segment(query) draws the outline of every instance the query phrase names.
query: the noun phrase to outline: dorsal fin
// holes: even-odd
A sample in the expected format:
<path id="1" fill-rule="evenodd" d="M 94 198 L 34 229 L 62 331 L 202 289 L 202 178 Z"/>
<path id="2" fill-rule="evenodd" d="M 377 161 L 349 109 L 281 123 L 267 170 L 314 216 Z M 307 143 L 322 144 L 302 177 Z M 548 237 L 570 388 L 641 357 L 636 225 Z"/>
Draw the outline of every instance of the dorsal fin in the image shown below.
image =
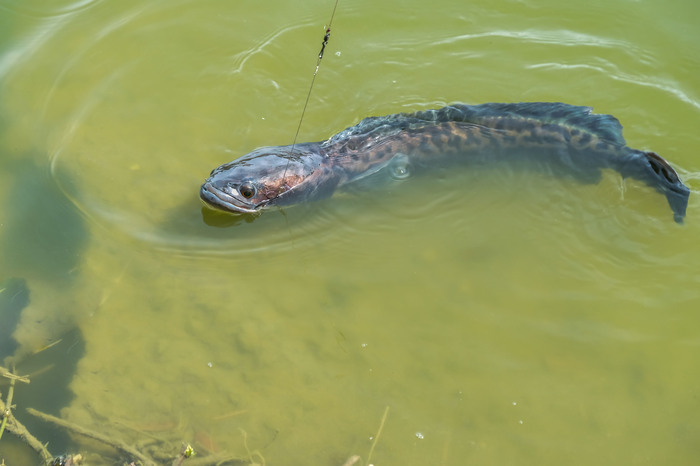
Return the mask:
<path id="1" fill-rule="evenodd" d="M 356 136 L 372 134 L 388 134 L 403 130 L 419 128 L 428 124 L 437 124 L 450 121 L 456 121 L 494 128 L 517 129 L 519 122 L 530 124 L 534 122 L 563 125 L 594 134 L 599 138 L 611 143 L 624 146 L 626 144 L 622 134 L 622 126 L 616 118 L 610 115 L 592 113 L 592 108 L 559 103 L 531 102 L 533 103 L 489 103 L 478 105 L 454 104 L 440 109 L 365 118 L 359 124 L 348 128 L 332 137 L 326 144 Z"/>
<path id="2" fill-rule="evenodd" d="M 561 103 L 532 102 L 530 103 L 490 103 L 479 105 L 468 105 L 458 104 L 443 108 L 439 112 L 446 112 L 445 116 L 451 120 L 465 121 L 490 127 L 496 119 L 531 120 L 539 121 L 549 124 L 558 124 L 593 133 L 602 139 L 612 143 L 625 146 L 626 143 L 622 135 L 622 124 L 612 115 L 592 113 L 592 107 L 577 106 Z"/>

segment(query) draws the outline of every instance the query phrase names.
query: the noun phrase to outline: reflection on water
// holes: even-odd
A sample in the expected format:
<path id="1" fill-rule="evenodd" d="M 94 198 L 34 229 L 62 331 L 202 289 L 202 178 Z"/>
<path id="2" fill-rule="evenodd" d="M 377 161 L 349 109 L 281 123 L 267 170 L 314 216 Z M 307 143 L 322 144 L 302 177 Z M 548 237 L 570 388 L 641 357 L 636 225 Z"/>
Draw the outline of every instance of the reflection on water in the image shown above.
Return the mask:
<path id="1" fill-rule="evenodd" d="M 223 216 L 203 209 L 197 194 L 210 169 L 261 146 L 289 144 L 295 133 L 331 5 L 317 0 L 306 4 L 244 2 L 54 2 L 0 2 L 5 27 L 0 28 L 0 243 L 0 282 L 10 287 L 25 283 L 29 301 L 2 301 L 0 321 L 18 327 L 12 336 L 29 350 L 61 336 L 64 328 L 78 326 L 72 342 L 86 347 L 75 368 L 65 365 L 73 397 L 53 400 L 62 417 L 132 443 L 153 436 L 178 447 L 184 438 L 200 452 L 247 456 L 246 449 L 259 450 L 269 464 L 342 464 L 354 452 L 366 459 L 386 407 L 391 407 L 371 460 L 375 464 L 529 463 L 560 464 L 575 455 L 581 461 L 692 463 L 697 457 L 696 387 L 700 291 L 697 196 L 698 162 L 697 34 L 690 3 L 672 11 L 661 1 L 632 5 L 625 1 L 583 5 L 533 2 L 378 5 L 364 0 L 338 5 L 333 32 L 298 139 L 319 142 L 367 116 L 440 107 L 448 102 L 559 101 L 592 106 L 623 121 L 629 146 L 655 150 L 671 161 L 692 190 L 685 226 L 675 225 L 662 196 L 641 184 L 606 171 L 599 184 L 578 184 L 568 179 L 518 171 L 444 172 L 376 187 L 361 186 L 326 201 L 268 211 L 259 217 Z M 46 434 L 57 453 L 91 448 L 59 438 Z M 69 344 L 50 356 L 75 362 Z M 37 377 L 31 383 L 47 394 L 52 378 Z"/>

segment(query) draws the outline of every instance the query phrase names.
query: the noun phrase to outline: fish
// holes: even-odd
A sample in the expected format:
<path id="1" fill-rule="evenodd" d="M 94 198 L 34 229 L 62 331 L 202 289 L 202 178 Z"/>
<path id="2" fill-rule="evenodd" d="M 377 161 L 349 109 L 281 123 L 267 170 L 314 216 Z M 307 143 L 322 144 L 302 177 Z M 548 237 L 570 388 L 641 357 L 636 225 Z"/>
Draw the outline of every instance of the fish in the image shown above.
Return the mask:
<path id="1" fill-rule="evenodd" d="M 641 181 L 666 197 L 676 223 L 684 223 L 690 191 L 670 164 L 657 153 L 628 147 L 622 133 L 622 125 L 613 115 L 593 113 L 593 108 L 556 102 L 524 102 L 516 103 L 453 104 L 442 108 L 367 118 L 324 141 L 260 148 L 214 169 L 200 188 L 200 198 L 208 208 L 236 214 L 255 214 L 273 206 L 287 206 L 331 197 L 336 191 L 378 173 L 386 173 L 396 179 L 403 179 L 441 167 L 463 167 L 476 169 L 481 166 L 496 166 L 503 163 L 517 165 L 523 161 L 548 168 L 550 172 L 567 174 L 584 183 L 598 183 L 602 178 L 602 169 L 613 169 L 623 177 Z"/>

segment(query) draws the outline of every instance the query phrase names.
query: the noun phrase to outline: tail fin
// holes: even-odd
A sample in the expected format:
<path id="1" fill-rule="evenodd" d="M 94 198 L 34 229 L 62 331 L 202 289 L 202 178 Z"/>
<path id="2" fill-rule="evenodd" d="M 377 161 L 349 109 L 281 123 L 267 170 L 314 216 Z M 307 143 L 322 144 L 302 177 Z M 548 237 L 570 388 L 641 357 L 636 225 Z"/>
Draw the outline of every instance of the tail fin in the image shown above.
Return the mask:
<path id="1" fill-rule="evenodd" d="M 682 223 L 686 213 L 690 191 L 688 187 L 683 184 L 675 170 L 669 165 L 667 161 L 657 154 L 650 151 L 641 152 L 645 158 L 653 174 L 650 173 L 650 180 L 655 188 L 665 194 L 668 202 L 674 214 L 674 220 L 678 223 Z"/>

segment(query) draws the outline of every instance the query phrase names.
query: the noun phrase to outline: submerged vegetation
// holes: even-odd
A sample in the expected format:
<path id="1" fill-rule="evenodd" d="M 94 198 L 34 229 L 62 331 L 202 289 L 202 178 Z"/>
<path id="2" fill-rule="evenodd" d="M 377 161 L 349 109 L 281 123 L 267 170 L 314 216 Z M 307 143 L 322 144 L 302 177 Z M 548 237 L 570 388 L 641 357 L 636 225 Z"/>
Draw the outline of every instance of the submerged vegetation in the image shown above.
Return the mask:
<path id="1" fill-rule="evenodd" d="M 46 466 L 72 466 L 81 464 L 84 460 L 90 464 L 122 464 L 126 466 L 153 466 L 162 465 L 183 466 L 233 465 L 266 466 L 265 456 L 258 450 L 249 450 L 247 442 L 247 433 L 240 428 L 246 455 L 210 452 L 200 455 L 190 443 L 180 442 L 167 436 L 161 437 L 145 432 L 139 432 L 138 441 L 128 444 L 118 438 L 95 431 L 29 407 L 25 408 L 27 413 L 48 423 L 63 429 L 71 434 L 89 440 L 81 453 L 56 456 L 49 451 L 48 445 L 36 438 L 14 414 L 13 398 L 16 382 L 30 384 L 29 376 L 16 375 L 15 371 L 0 366 L 0 377 L 8 381 L 8 388 L 5 400 L 0 399 L 0 446 L 5 431 L 14 435 L 31 448 Z M 388 416 L 389 410 L 388 405 L 384 412 L 378 429 L 372 440 L 366 463 L 362 463 L 360 455 L 352 455 L 341 466 L 369 465 L 375 448 L 378 442 Z M 4 465 L 4 458 L 0 457 L 1 465 Z"/>

